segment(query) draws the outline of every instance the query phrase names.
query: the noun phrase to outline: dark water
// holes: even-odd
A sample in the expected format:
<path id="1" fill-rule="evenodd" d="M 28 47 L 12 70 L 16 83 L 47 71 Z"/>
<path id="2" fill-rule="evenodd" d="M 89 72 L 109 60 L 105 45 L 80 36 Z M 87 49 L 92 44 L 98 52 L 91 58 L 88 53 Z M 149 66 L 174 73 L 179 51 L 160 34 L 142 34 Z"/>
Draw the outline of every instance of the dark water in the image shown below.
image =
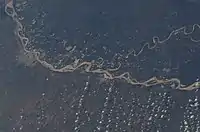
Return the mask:
<path id="1" fill-rule="evenodd" d="M 111 81 L 103 81 L 102 78 L 94 74 L 88 74 L 78 71 L 71 73 L 56 73 L 48 70 L 38 64 L 32 67 L 25 66 L 23 63 L 19 63 L 16 59 L 19 54 L 20 48 L 19 40 L 14 33 L 15 25 L 10 18 L 3 14 L 0 23 L 0 127 L 0 131 L 7 132 L 34 132 L 38 131 L 43 132 L 91 132 L 95 131 L 106 132 L 172 132 L 195 132 L 200 130 L 199 91 L 179 91 L 168 87 L 170 86 L 154 86 L 149 88 L 133 86 L 119 80 Z M 17 10 L 19 15 L 25 17 L 21 22 L 26 28 L 26 33 L 31 41 L 28 47 L 38 49 L 45 53 L 47 61 L 59 66 L 71 62 L 73 57 L 81 58 L 88 61 L 95 60 L 100 56 L 106 60 L 105 67 L 110 67 L 120 61 L 123 65 L 117 73 L 130 72 L 133 77 L 143 81 L 153 76 L 171 78 L 179 78 L 183 84 L 190 84 L 200 77 L 199 63 L 200 51 L 199 43 L 192 42 L 188 37 L 183 34 L 174 35 L 167 41 L 153 50 L 145 48 L 143 53 L 135 58 L 132 54 L 126 60 L 124 56 L 133 48 L 139 51 L 145 42 L 151 42 L 153 36 L 159 36 L 161 40 L 165 39 L 171 31 L 186 25 L 188 31 L 192 30 L 192 25 L 196 23 L 200 23 L 200 18 L 198 15 L 200 4 L 199 0 L 156 0 L 152 1 L 142 0 L 117 0 L 113 1 L 81 0 L 66 1 L 62 0 L 57 1 L 53 0 L 29 0 L 22 11 Z M 199 28 L 192 35 L 195 39 L 199 39 Z M 68 52 L 69 44 L 71 47 L 76 46 L 76 50 L 72 53 Z M 68 44 L 63 44 L 64 39 Z"/>

